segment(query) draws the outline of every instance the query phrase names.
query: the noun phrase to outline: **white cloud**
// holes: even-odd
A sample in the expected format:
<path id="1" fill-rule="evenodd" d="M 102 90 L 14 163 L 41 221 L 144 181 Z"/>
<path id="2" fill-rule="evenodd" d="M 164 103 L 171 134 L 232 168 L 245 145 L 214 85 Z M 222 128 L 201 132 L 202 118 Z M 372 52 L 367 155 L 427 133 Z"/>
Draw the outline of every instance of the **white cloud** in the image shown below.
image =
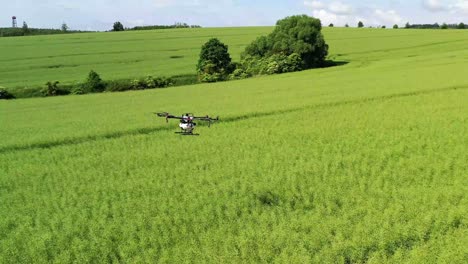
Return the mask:
<path id="1" fill-rule="evenodd" d="M 157 8 L 161 8 L 170 6 L 175 3 L 174 2 L 173 0 L 153 0 L 153 6 Z"/>
<path id="2" fill-rule="evenodd" d="M 355 11 L 353 7 L 349 5 L 342 2 L 336 1 L 329 3 L 325 3 L 321 1 L 304 1 L 304 6 L 313 8 L 312 15 L 317 18 L 321 19 L 323 25 L 327 25 L 331 23 L 342 26 L 346 24 L 356 22 L 357 24 L 356 17 L 352 16 Z"/>
<path id="3" fill-rule="evenodd" d="M 328 9 L 332 12 L 336 14 L 343 15 L 348 15 L 353 13 L 354 11 L 354 9 L 349 5 L 345 4 L 341 2 L 333 2 L 329 4 Z"/>
<path id="4" fill-rule="evenodd" d="M 378 9 L 377 8 L 374 12 L 374 15 L 377 21 L 379 21 L 379 24 L 389 25 L 396 24 L 403 22 L 403 20 L 400 15 L 399 16 L 395 10 L 391 10 L 385 11 Z"/>
<path id="5" fill-rule="evenodd" d="M 442 1 L 438 0 L 423 0 L 422 4 L 424 8 L 432 12 L 439 12 L 448 10 L 448 6 L 443 3 Z"/>
<path id="6" fill-rule="evenodd" d="M 304 5 L 308 7 L 310 7 L 314 9 L 321 9 L 325 7 L 325 4 L 319 1 L 304 1 Z"/>
<path id="7" fill-rule="evenodd" d="M 452 10 L 456 12 L 456 11 L 460 11 L 464 13 L 468 14 L 468 0 L 459 0 L 452 6 Z"/>
<path id="8" fill-rule="evenodd" d="M 357 26 L 358 21 L 362 21 L 367 26 L 377 26 L 386 25 L 390 26 L 394 24 L 401 24 L 404 20 L 395 9 L 387 10 L 376 6 L 370 7 L 362 7 L 357 6 L 355 7 L 342 2 L 337 1 L 326 4 L 323 4 L 319 1 L 305 1 L 304 5 L 308 7 L 317 7 L 321 6 L 321 8 L 315 9 L 312 10 L 312 15 L 317 18 L 321 19 L 323 25 L 327 25 L 331 23 L 340 26 L 347 24 L 351 26 Z M 467 2 L 468 0 L 462 0 Z"/>

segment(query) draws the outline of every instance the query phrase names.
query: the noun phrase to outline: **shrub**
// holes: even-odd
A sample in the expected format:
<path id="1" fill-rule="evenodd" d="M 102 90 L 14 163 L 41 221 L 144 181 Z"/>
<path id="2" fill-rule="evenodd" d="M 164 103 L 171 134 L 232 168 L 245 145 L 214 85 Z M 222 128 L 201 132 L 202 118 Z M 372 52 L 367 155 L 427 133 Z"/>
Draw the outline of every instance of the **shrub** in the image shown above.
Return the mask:
<path id="1" fill-rule="evenodd" d="M 6 88 L 1 87 L 0 88 L 0 100 L 3 99 L 13 99 L 16 97 L 5 89 Z"/>
<path id="2" fill-rule="evenodd" d="M 179 75 L 173 76 L 169 79 L 170 81 L 170 85 L 178 86 L 194 84 L 199 82 L 198 75 L 194 74 L 186 74 L 184 75 Z"/>
<path id="3" fill-rule="evenodd" d="M 457 28 L 460 29 L 466 29 L 466 25 L 463 23 L 459 23 L 461 24 L 458 24 Z"/>
<path id="4" fill-rule="evenodd" d="M 51 82 L 50 81 L 45 84 L 46 86 L 45 88 L 41 90 L 41 92 L 43 95 L 44 96 L 54 96 L 58 95 L 58 87 L 59 81 Z"/>
<path id="5" fill-rule="evenodd" d="M 145 82 L 146 88 L 151 89 L 156 88 L 157 86 L 156 81 L 152 76 L 148 76 L 145 80 Z"/>
<path id="6" fill-rule="evenodd" d="M 104 91 L 105 87 L 105 85 L 99 75 L 99 74 L 92 70 L 91 70 L 86 81 L 83 85 L 82 90 L 85 93 L 100 92 Z"/>
<path id="7" fill-rule="evenodd" d="M 105 83 L 106 89 L 106 91 L 111 92 L 120 92 L 130 90 L 132 90 L 132 85 L 130 80 L 111 80 L 113 81 L 108 81 Z"/>
<path id="8" fill-rule="evenodd" d="M 251 75 L 242 68 L 238 67 L 240 68 L 235 69 L 232 74 L 229 75 L 229 80 L 236 80 L 245 79 L 251 77 Z"/>
<path id="9" fill-rule="evenodd" d="M 445 23 L 444 22 L 440 28 L 443 29 L 448 29 L 448 25 Z"/>
<path id="10" fill-rule="evenodd" d="M 134 90 L 142 90 L 146 88 L 146 84 L 144 80 L 140 79 L 135 79 L 131 81 L 131 88 Z"/>

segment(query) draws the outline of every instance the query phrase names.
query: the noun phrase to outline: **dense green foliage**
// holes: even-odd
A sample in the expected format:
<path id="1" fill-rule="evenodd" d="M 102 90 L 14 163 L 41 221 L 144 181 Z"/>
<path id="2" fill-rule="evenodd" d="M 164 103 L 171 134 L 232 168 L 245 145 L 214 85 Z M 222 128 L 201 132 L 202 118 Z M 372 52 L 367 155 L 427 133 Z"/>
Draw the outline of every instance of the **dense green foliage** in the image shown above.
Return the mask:
<path id="1" fill-rule="evenodd" d="M 363 22 L 361 21 L 359 21 L 358 24 L 358 28 L 363 28 L 364 26 Z"/>
<path id="2" fill-rule="evenodd" d="M 113 24 L 113 28 L 112 31 L 123 31 L 125 30 L 123 24 L 120 22 L 118 21 Z"/>
<path id="3" fill-rule="evenodd" d="M 59 81 L 50 82 L 50 81 L 46 83 L 45 87 L 42 91 L 43 95 L 46 96 L 55 96 L 59 94 L 59 89 L 58 87 Z"/>
<path id="4" fill-rule="evenodd" d="M 201 26 L 197 25 L 189 25 L 186 23 L 176 23 L 172 25 L 160 25 L 142 26 L 138 26 L 131 28 L 126 29 L 128 30 L 150 30 L 165 29 L 184 28 L 201 28 Z"/>
<path id="5" fill-rule="evenodd" d="M 280 55 L 289 56 L 293 54 L 299 55 L 302 60 L 302 65 L 306 68 L 310 68 L 322 66 L 328 53 L 328 46 L 325 41 L 321 32 L 322 27 L 320 20 L 304 15 L 292 16 L 278 21 L 274 30 L 267 36 L 259 37 L 246 48 L 243 54 L 243 58 L 251 59 L 249 57 L 265 59 L 274 55 Z"/>
<path id="6" fill-rule="evenodd" d="M 9 91 L 2 87 L 0 87 L 0 99 L 13 99 L 15 98 Z"/>
<path id="7" fill-rule="evenodd" d="M 101 92 L 103 91 L 105 87 L 104 83 L 99 75 L 99 74 L 92 70 L 91 70 L 88 75 L 87 79 L 86 80 L 83 84 L 82 87 L 84 92 L 86 93 Z"/>
<path id="8" fill-rule="evenodd" d="M 330 44 L 330 58 L 351 62 L 344 66 L 228 82 L 156 90 L 5 101 L 0 101 L 0 213 L 0 263 L 86 262 L 167 263 L 205 262 L 210 263 L 466 263 L 468 236 L 467 160 L 468 84 L 465 71 L 468 55 L 468 35 L 463 31 L 430 31 L 333 28 L 323 32 Z M 155 111 L 168 111 L 175 114 L 191 111 L 195 113 L 220 115 L 221 121 L 210 128 L 199 126 L 200 137 L 180 137 L 174 134 L 178 123 L 168 123 L 151 115 Z M 190 50 L 198 56 L 199 46 Z"/>
<path id="9" fill-rule="evenodd" d="M 228 51 L 228 46 L 223 43 L 217 38 L 212 38 L 202 46 L 199 59 L 196 67 L 199 77 L 200 81 L 205 82 L 214 82 L 218 81 L 225 80 L 228 74 L 232 73 L 231 59 L 230 55 Z"/>

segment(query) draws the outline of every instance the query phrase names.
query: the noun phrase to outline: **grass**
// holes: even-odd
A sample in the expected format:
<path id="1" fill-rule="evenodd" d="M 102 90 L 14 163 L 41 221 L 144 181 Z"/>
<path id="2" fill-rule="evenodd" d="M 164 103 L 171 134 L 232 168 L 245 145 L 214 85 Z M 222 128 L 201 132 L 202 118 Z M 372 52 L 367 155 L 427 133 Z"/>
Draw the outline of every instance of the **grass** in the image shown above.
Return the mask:
<path id="1" fill-rule="evenodd" d="M 461 31 L 363 30 L 334 28 L 324 31 L 331 48 L 330 58 L 350 62 L 344 66 L 238 81 L 137 92 L 17 100 L 0 102 L 0 159 L 3 163 L 0 167 L 0 262 L 180 262 L 389 263 L 465 263 L 467 257 L 468 229 L 467 225 L 468 121 L 468 83 L 465 76 L 468 34 Z M 151 115 L 155 111 L 220 115 L 221 121 L 210 128 L 203 126 L 198 129 L 199 137 L 183 137 L 175 135 L 177 123 L 167 124 Z"/>

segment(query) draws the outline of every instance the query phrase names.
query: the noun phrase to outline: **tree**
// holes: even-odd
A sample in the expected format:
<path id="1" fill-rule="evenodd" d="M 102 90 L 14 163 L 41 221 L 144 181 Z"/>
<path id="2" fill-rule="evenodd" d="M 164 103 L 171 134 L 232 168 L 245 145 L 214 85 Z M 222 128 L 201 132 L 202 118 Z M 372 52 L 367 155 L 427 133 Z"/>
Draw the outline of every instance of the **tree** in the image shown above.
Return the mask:
<path id="1" fill-rule="evenodd" d="M 29 28 L 25 20 L 23 23 L 22 30 L 24 35 L 27 35 L 25 34 L 29 33 Z"/>
<path id="2" fill-rule="evenodd" d="M 386 29 L 386 26 L 384 25 L 380 28 L 385 29 Z"/>
<path id="3" fill-rule="evenodd" d="M 398 29 L 399 27 L 396 23 L 393 27 L 393 29 Z"/>
<path id="4" fill-rule="evenodd" d="M 124 27 L 122 23 L 118 21 L 114 23 L 113 27 L 113 31 L 124 31 Z"/>
<path id="5" fill-rule="evenodd" d="M 62 22 L 61 29 L 63 32 L 67 32 L 69 28 L 67 24 L 64 22 L 63 24 Z"/>
<path id="6" fill-rule="evenodd" d="M 441 29 L 448 29 L 448 25 L 445 23 L 443 23 L 441 27 Z"/>
<path id="7" fill-rule="evenodd" d="M 83 93 L 97 92 L 101 92 L 104 90 L 105 86 L 100 77 L 99 74 L 92 70 L 91 70 L 86 81 L 83 85 Z"/>
<path id="8" fill-rule="evenodd" d="M 334 27 L 334 25 L 335 24 L 331 23 L 330 22 L 329 27 Z"/>
<path id="9" fill-rule="evenodd" d="M 466 29 L 466 25 L 462 22 L 456 27 L 459 29 Z"/>
<path id="10" fill-rule="evenodd" d="M 407 29 L 411 28 L 411 26 L 409 22 L 408 21 L 405 25 L 406 30 Z"/>
<path id="11" fill-rule="evenodd" d="M 363 28 L 364 26 L 363 22 L 361 21 L 359 21 L 358 24 L 358 28 Z"/>
<path id="12" fill-rule="evenodd" d="M 216 38 L 212 38 L 202 46 L 199 59 L 197 66 L 197 71 L 199 75 L 200 80 L 206 82 L 213 82 L 225 79 L 232 71 L 231 66 L 231 58 L 228 52 L 228 46 L 226 45 Z"/>
<path id="13" fill-rule="evenodd" d="M 348 28 L 349 26 L 348 22 L 347 24 L 346 22 L 345 27 Z"/>
<path id="14" fill-rule="evenodd" d="M 278 21 L 274 30 L 268 37 L 268 43 L 271 47 L 269 55 L 278 54 L 283 54 L 288 56 L 294 53 L 298 54 L 302 59 L 305 67 L 310 68 L 319 66 L 323 64 L 328 53 L 328 47 L 321 32 L 322 27 L 320 20 L 306 15 L 300 15 L 296 16 L 291 16 Z"/>

